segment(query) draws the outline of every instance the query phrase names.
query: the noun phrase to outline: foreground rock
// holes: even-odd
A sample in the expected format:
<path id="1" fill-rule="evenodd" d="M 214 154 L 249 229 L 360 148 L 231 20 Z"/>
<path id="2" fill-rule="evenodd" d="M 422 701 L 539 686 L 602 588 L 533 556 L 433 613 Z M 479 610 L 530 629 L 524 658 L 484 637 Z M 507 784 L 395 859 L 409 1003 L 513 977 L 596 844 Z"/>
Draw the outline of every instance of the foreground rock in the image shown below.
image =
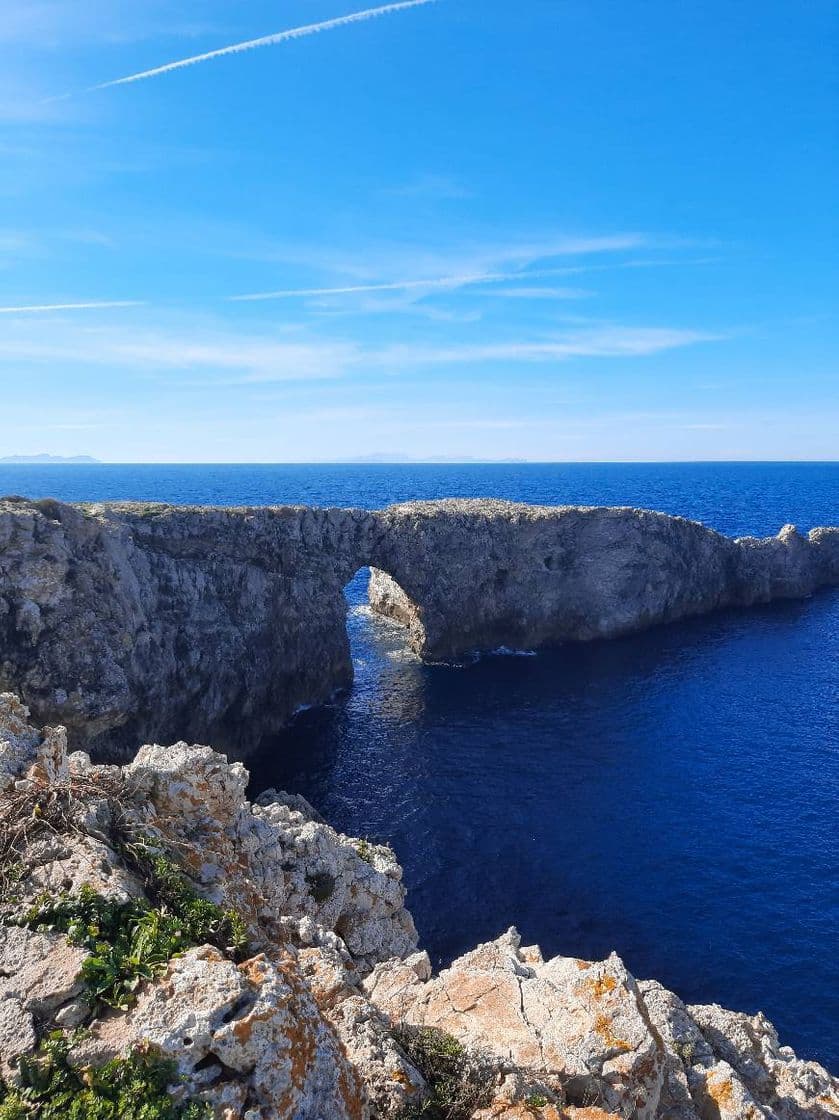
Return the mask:
<path id="1" fill-rule="evenodd" d="M 716 609 L 809 595 L 820 587 L 839 583 L 839 529 L 815 529 L 806 538 L 787 525 L 775 539 L 734 541 L 685 519 L 633 509 L 537 507 L 494 501 L 411 503 L 376 512 L 295 507 L 222 509 L 132 504 L 71 506 L 52 501 L 0 500 L 0 685 L 21 695 L 40 721 L 65 724 L 72 744 L 110 754 L 133 751 L 138 742 L 182 736 L 242 752 L 285 723 L 299 706 L 322 703 L 353 679 L 342 588 L 361 567 L 371 566 L 370 602 L 374 609 L 404 624 L 414 651 L 431 660 L 457 659 L 475 650 L 608 638 Z"/>
<path id="2" fill-rule="evenodd" d="M 125 767 L 93 766 L 83 753 L 67 754 L 64 729 L 36 730 L 18 699 L 0 695 L 0 1073 L 7 1093 L 15 1093 L 50 1029 L 59 1028 L 73 1042 L 68 1059 L 83 1087 L 107 1061 L 150 1053 L 172 1062 L 171 1099 L 202 1104 L 219 1120 L 405 1120 L 422 1115 L 461 1120 L 629 1120 L 825 1119 L 839 1114 L 839 1083 L 817 1064 L 798 1060 L 761 1015 L 748 1017 L 713 1006 L 689 1007 L 655 982 L 637 982 L 615 954 L 600 963 L 560 957 L 545 962 L 537 947 L 522 948 L 515 929 L 467 954 L 434 977 L 405 907 L 400 870 L 390 850 L 338 835 L 300 799 L 275 795 L 254 806 L 245 801 L 245 770 L 204 746 L 146 747 Z M 91 994 L 91 957 L 103 955 L 104 926 L 86 947 L 75 934 L 21 920 L 31 906 L 77 905 L 93 891 L 102 904 L 152 906 L 162 889 L 136 854 L 149 849 L 188 875 L 189 891 L 240 915 L 248 936 L 235 952 L 223 942 L 184 944 L 109 1008 Z M 436 1049 L 464 1080 L 453 1087 L 426 1058 Z M 448 1111 L 420 1111 L 429 1096 Z"/>

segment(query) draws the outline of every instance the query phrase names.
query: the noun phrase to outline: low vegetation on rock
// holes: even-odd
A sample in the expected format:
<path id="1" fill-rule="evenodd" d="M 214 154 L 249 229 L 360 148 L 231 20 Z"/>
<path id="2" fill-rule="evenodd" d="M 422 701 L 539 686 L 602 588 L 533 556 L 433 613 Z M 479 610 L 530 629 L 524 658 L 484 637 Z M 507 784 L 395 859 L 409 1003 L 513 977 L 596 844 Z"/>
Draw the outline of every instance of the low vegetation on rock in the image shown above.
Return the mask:
<path id="1" fill-rule="evenodd" d="M 71 1040 L 62 1031 L 51 1033 L 42 1040 L 36 1052 L 20 1061 L 19 1087 L 12 1089 L 0 1085 L 0 1120 L 211 1120 L 212 1111 L 206 1104 L 195 1101 L 178 1101 L 173 1094 L 180 1080 L 176 1062 L 163 1058 L 151 1048 L 139 1048 L 126 1057 L 113 1059 L 98 1067 L 78 1067 L 70 1060 Z"/>
<path id="2" fill-rule="evenodd" d="M 164 907 L 154 907 L 144 899 L 115 900 L 103 897 L 87 885 L 82 885 L 77 895 L 65 895 L 55 901 L 45 894 L 18 920 L 18 924 L 40 933 L 65 932 L 71 945 L 89 950 L 81 971 L 93 1015 L 101 1010 L 103 1005 L 125 1011 L 135 1003 L 138 986 L 161 975 L 170 961 L 190 947 L 209 944 L 237 956 L 248 942 L 241 919 L 233 912 L 223 910 L 214 903 L 198 898 L 187 885 L 184 877 L 170 861 L 156 856 L 152 863 L 154 875 L 147 885 L 149 890 L 168 899 Z"/>
<path id="3" fill-rule="evenodd" d="M 400 1120 L 470 1120 L 477 1111 L 489 1105 L 492 1099 L 494 1085 L 498 1080 L 496 1071 L 486 1058 L 475 1052 L 469 1052 L 451 1035 L 438 1029 L 425 1027 L 419 1028 L 403 1024 L 394 1031 L 396 1038 L 412 1062 L 422 1074 L 428 1087 L 427 1095 L 421 1102 L 409 1104 L 403 1111 Z"/>

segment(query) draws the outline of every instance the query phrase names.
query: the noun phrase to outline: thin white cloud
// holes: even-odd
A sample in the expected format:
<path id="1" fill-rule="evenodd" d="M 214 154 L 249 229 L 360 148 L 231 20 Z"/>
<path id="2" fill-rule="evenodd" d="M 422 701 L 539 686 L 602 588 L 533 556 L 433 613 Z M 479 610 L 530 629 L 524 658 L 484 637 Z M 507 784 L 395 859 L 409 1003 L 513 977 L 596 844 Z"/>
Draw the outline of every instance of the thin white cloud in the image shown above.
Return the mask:
<path id="1" fill-rule="evenodd" d="M 145 306 L 144 301 L 132 301 L 101 301 L 55 304 L 12 306 L 0 307 L 0 314 L 6 315 L 35 314 L 70 311 L 122 308 Z"/>
<path id="2" fill-rule="evenodd" d="M 520 280 L 525 281 L 565 273 L 567 269 L 541 269 L 525 272 L 496 272 L 449 276 L 426 279 L 413 279 L 383 283 L 354 285 L 335 287 L 284 289 L 239 295 L 228 297 L 230 302 L 257 302 L 302 297 L 322 297 L 373 293 L 445 290 L 455 290 L 468 287 Z M 551 294 L 558 298 L 561 292 L 565 298 L 576 298 L 580 293 L 572 289 L 552 289 Z M 525 290 L 531 293 L 535 290 L 531 288 Z"/>
<path id="3" fill-rule="evenodd" d="M 516 288 L 507 287 L 490 290 L 489 294 L 495 297 L 530 300 L 557 300 L 578 299 L 591 297 L 594 293 L 585 289 L 565 287 L 549 287 L 525 286 Z"/>
<path id="4" fill-rule="evenodd" d="M 430 247 L 427 240 L 377 244 L 366 241 L 355 246 L 336 250 L 333 246 L 271 243 L 238 228 L 225 230 L 211 227 L 199 230 L 193 243 L 199 245 L 228 243 L 223 250 L 226 255 L 242 259 L 253 259 L 276 265 L 298 266 L 336 276 L 346 284 L 398 283 L 406 274 L 420 280 L 433 280 L 438 277 L 483 275 L 491 273 L 516 272 L 560 258 L 621 253 L 656 246 L 648 234 L 637 232 L 582 237 L 547 235 L 535 239 L 498 242 L 464 242 L 455 247 Z M 625 262 L 611 263 L 598 266 L 585 264 L 551 267 L 550 275 L 572 274 L 598 268 L 625 267 Z M 182 234 L 175 229 L 171 235 L 177 239 Z"/>
<path id="5" fill-rule="evenodd" d="M 473 363 L 508 362 L 524 363 L 562 361 L 577 357 L 627 357 L 646 356 L 703 342 L 721 341 L 724 336 L 687 329 L 671 328 L 613 326 L 609 325 L 571 332 L 547 340 L 470 344 L 456 344 L 445 347 L 398 345 L 385 348 L 377 352 L 376 362 L 388 368 Z"/>
<path id="6" fill-rule="evenodd" d="M 168 377 L 185 386 L 194 378 L 197 386 L 248 381 L 303 381 L 341 376 L 358 365 L 361 348 L 350 340 L 294 340 L 277 333 L 255 333 L 212 322 L 190 320 L 172 323 L 169 328 L 135 321 L 118 323 L 66 317 L 36 323 L 34 316 L 10 317 L 0 335 L 0 372 L 8 361 L 17 366 L 24 362 L 66 369 L 74 366 L 81 372 L 104 368 L 128 372 L 145 378 Z"/>
<path id="7" fill-rule="evenodd" d="M 56 315 L 18 314 L 9 309 L 0 334 L 0 370 L 20 367 L 22 363 L 72 372 L 82 378 L 103 369 L 148 379 L 163 378 L 182 389 L 206 389 L 228 385 L 316 382 L 336 378 L 358 379 L 388 377 L 469 366 L 478 371 L 503 363 L 512 368 L 590 358 L 638 358 L 720 339 L 720 335 L 685 328 L 592 323 L 544 334 L 517 334 L 512 337 L 487 339 L 484 331 L 469 330 L 467 337 L 436 346 L 420 340 L 392 345 L 343 333 L 310 332 L 303 323 L 265 324 L 256 329 L 216 319 L 158 311 L 149 322 L 142 313 L 110 311 L 80 315 L 60 314 L 58 309 L 69 305 L 42 305 L 56 311 Z"/>
<path id="8" fill-rule="evenodd" d="M 427 4 L 435 0 L 401 0 L 397 2 L 360 11 L 317 23 L 301 26 L 247 41 L 237 43 L 120 78 L 97 84 L 89 88 L 87 93 L 157 77 L 184 68 L 229 55 L 278 44 Z"/>

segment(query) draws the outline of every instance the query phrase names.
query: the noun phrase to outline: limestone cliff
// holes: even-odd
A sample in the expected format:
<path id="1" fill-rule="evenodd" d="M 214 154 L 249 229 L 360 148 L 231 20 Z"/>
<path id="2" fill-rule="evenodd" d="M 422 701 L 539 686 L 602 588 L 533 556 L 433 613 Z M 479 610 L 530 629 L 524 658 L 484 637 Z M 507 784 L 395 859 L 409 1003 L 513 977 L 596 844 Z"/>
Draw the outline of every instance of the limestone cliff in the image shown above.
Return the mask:
<path id="1" fill-rule="evenodd" d="M 537 507 L 494 501 L 449 501 L 405 504 L 378 512 L 290 507 L 224 509 L 132 504 L 70 506 L 54 501 L 0 500 L 0 686 L 18 691 L 40 720 L 66 724 L 72 744 L 110 751 L 173 735 L 207 740 L 240 753 L 283 725 L 300 705 L 321 703 L 352 680 L 343 587 L 360 568 L 371 566 L 370 600 L 373 608 L 406 624 L 413 649 L 430 660 L 447 660 L 501 645 L 532 648 L 559 642 L 607 638 L 719 608 L 808 595 L 821 586 L 839 583 L 839 529 L 815 529 L 806 538 L 787 525 L 776 538 L 732 540 L 685 519 L 633 509 Z"/>
<path id="2" fill-rule="evenodd" d="M 144 747 L 126 766 L 94 766 L 84 753 L 68 754 L 63 728 L 37 730 L 23 705 L 8 693 L 0 697 L 0 1102 L 4 1116 L 41 1118 L 60 1080 L 64 1116 L 130 1115 L 102 1102 L 129 1069 L 131 1115 L 232 1120 L 551 1120 L 825 1120 L 839 1113 L 839 1083 L 818 1064 L 800 1060 L 779 1039 L 768 1020 L 708 1006 L 687 1006 L 654 981 L 637 982 L 615 954 L 600 963 L 560 957 L 545 961 L 537 947 L 524 948 L 513 930 L 465 955 L 435 976 L 417 943 L 398 866 L 391 851 L 337 834 L 299 798 L 271 794 L 254 806 L 245 800 L 246 771 L 205 746 Z"/>

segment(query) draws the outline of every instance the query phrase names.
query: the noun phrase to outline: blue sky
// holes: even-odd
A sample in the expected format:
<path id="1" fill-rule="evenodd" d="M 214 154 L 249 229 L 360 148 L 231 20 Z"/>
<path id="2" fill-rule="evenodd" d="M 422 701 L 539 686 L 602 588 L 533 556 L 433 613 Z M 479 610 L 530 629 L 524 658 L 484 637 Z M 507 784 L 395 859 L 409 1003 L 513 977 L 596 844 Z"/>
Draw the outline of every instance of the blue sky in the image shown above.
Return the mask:
<path id="1" fill-rule="evenodd" d="M 839 428 L 837 300 L 836 3 L 660 2 L 656 0 L 435 0 L 120 85 L 89 88 L 229 45 L 361 11 L 351 0 L 0 0 L 0 374 L 5 414 L 0 453 L 87 453 L 113 461 L 306 461 L 380 454 L 548 459 L 836 458 Z"/>

